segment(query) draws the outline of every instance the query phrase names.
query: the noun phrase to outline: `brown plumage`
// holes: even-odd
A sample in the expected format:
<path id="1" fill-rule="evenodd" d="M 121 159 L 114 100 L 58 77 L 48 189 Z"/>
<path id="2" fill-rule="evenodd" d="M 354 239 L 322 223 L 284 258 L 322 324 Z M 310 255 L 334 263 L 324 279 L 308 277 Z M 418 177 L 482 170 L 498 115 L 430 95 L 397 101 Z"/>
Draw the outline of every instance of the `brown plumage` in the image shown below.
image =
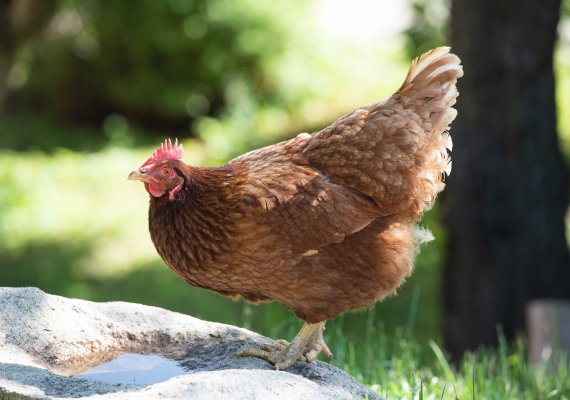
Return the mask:
<path id="1" fill-rule="evenodd" d="M 314 135 L 301 134 L 290 140 L 247 153 L 218 168 L 193 167 L 182 163 L 182 147 L 167 142 L 138 170 L 128 178 L 142 180 L 151 195 L 149 223 L 152 240 L 165 263 L 191 285 L 207 288 L 220 294 L 253 302 L 273 300 L 283 304 L 308 323 L 291 345 L 271 351 L 247 350 L 242 354 L 264 358 L 285 369 L 297 358 L 312 360 L 321 351 L 330 354 L 322 338 L 323 322 L 351 310 L 367 308 L 395 291 L 412 271 L 413 258 L 418 244 L 415 238 L 415 224 L 443 188 L 442 178 L 451 170 L 448 152 L 452 144 L 447 129 L 456 114 L 452 107 L 458 94 L 454 85 L 463 72 L 458 58 L 444 46 L 426 53 L 414 61 L 401 88 L 388 99 L 354 111 Z"/>

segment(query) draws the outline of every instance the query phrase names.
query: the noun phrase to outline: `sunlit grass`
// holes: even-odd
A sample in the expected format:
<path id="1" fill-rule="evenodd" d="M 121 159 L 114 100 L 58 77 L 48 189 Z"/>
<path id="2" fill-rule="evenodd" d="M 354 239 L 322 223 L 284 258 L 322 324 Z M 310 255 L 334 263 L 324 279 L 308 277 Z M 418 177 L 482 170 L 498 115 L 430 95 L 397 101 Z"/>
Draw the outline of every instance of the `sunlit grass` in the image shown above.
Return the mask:
<path id="1" fill-rule="evenodd" d="M 529 364 L 526 358 L 525 342 L 520 338 L 512 345 L 507 345 L 505 340 L 500 336 L 498 349 L 482 349 L 465 355 L 459 365 L 454 365 L 436 341 L 421 339 L 412 332 L 401 330 L 394 335 L 388 335 L 373 324 L 374 319 L 370 317 L 361 341 L 355 342 L 347 339 L 340 327 L 325 331 L 326 340 L 335 357 L 331 362 L 356 377 L 373 390 L 387 399 L 526 399 L 530 400 L 553 399 L 570 399 L 570 363 L 564 352 L 554 352 L 552 358 L 541 364 Z"/>
<path id="2" fill-rule="evenodd" d="M 78 262 L 78 268 L 93 276 L 111 275 L 123 272 L 134 265 L 158 259 L 149 238 L 146 219 L 148 204 L 148 196 L 140 184 L 126 181 L 128 173 L 139 166 L 152 152 L 151 148 L 135 151 L 118 148 L 110 148 L 101 152 L 88 154 L 78 153 L 60 149 L 53 155 L 47 155 L 39 152 L 19 153 L 4 151 L 0 153 L 0 234 L 3 238 L 0 248 L 3 252 L 17 252 L 30 244 L 52 242 L 66 242 L 70 244 L 87 240 L 91 242 L 93 250 Z M 193 151 L 188 151 L 187 157 L 190 161 L 199 162 Z M 190 142 L 187 148 L 193 150 Z"/>
<path id="3" fill-rule="evenodd" d="M 531 364 L 527 361 L 525 341 L 521 337 L 509 346 L 499 331 L 499 345 L 498 349 L 484 348 L 466 354 L 458 365 L 452 362 L 439 341 L 424 337 L 416 327 L 400 327 L 389 333 L 382 324 L 378 324 L 379 308 L 363 316 L 364 324 L 359 325 L 360 333 L 357 340 L 350 333 L 350 320 L 344 317 L 328 322 L 324 337 L 334 356 L 329 362 L 350 374 L 366 385 L 372 390 L 388 399 L 516 399 L 523 400 L 570 399 L 570 364 L 567 355 L 561 351 L 554 351 L 548 359 L 539 364 Z M 291 319 L 274 326 L 267 335 L 273 337 L 292 338 L 301 324 Z"/>

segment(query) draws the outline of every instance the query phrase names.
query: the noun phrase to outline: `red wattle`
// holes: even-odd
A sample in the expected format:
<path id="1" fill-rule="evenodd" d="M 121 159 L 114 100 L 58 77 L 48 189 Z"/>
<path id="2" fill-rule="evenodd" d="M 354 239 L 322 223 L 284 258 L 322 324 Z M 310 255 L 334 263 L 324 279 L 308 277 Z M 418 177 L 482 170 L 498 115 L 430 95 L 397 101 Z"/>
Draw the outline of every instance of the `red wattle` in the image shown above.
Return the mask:
<path id="1" fill-rule="evenodd" d="M 146 183 L 145 184 L 145 188 L 149 194 L 150 193 L 153 197 L 159 197 L 163 196 L 165 192 L 162 190 L 160 188 L 156 183 L 151 181 L 152 182 Z"/>

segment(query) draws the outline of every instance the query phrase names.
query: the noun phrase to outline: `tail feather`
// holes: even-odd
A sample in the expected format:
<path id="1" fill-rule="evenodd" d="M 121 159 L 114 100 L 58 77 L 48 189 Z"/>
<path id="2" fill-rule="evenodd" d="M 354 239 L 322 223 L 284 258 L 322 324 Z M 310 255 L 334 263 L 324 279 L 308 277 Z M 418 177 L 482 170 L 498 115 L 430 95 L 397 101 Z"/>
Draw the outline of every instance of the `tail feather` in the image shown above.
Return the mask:
<path id="1" fill-rule="evenodd" d="M 416 157 L 424 161 L 419 175 L 423 182 L 419 184 L 421 196 L 416 199 L 416 213 L 420 214 L 432 205 L 436 195 L 445 187 L 443 180 L 451 171 L 451 159 L 449 153 L 453 146 L 448 130 L 457 113 L 453 106 L 458 95 L 456 84 L 457 80 L 464 74 L 458 57 L 450 52 L 450 47 L 440 47 L 425 53 L 413 61 L 402 86 L 396 94 L 404 105 L 410 108 L 427 123 L 428 127 L 425 132 L 427 139 L 423 148 L 419 149 Z"/>
<path id="2" fill-rule="evenodd" d="M 399 214 L 416 221 L 433 203 L 437 194 L 444 188 L 443 177 L 451 171 L 451 164 L 448 152 L 453 146 L 447 129 L 457 114 L 453 107 L 458 93 L 455 85 L 458 78 L 463 76 L 459 58 L 450 52 L 449 47 L 441 47 L 426 53 L 414 60 L 400 89 L 390 98 L 359 109 L 343 117 L 312 137 L 304 152 L 311 165 L 326 175 L 330 181 L 351 188 L 372 198 L 384 215 Z"/>
<path id="3" fill-rule="evenodd" d="M 460 59 L 454 54 L 450 53 L 450 47 L 440 47 L 429 51 L 417 58 L 412 62 L 404 82 L 398 92 L 402 94 L 410 89 L 420 90 L 427 87 L 434 81 L 438 81 L 442 83 L 449 82 L 453 84 L 463 75 L 462 68 L 460 64 Z"/>
<path id="4" fill-rule="evenodd" d="M 452 107 L 455 103 L 458 93 L 455 85 L 457 80 L 464 74 L 458 57 L 450 52 L 450 47 L 439 47 L 423 54 L 412 62 L 406 78 L 397 93 L 403 100 L 408 100 L 419 115 L 429 115 L 433 130 L 446 129 L 456 116 L 456 112 Z"/>

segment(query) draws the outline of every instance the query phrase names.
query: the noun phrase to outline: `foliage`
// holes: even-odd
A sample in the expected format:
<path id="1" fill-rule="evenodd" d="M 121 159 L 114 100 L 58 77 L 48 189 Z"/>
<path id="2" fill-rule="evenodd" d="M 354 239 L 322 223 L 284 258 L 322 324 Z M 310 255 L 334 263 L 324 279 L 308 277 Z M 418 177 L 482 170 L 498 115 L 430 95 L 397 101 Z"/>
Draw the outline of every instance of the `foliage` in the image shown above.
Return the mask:
<path id="1" fill-rule="evenodd" d="M 414 0 L 411 2 L 413 17 L 413 21 L 409 28 L 404 32 L 406 39 L 405 51 L 410 59 L 414 58 L 426 51 L 433 48 L 444 45 L 449 45 L 449 29 L 448 24 L 450 0 Z"/>
<path id="2" fill-rule="evenodd" d="M 12 77 L 23 108 L 33 105 L 49 113 L 87 122 L 99 122 L 112 113 L 120 113 L 146 127 L 163 129 L 184 130 L 190 118 L 202 115 L 218 115 L 236 92 L 246 91 L 265 101 L 277 101 L 278 94 L 266 64 L 281 53 L 289 35 L 286 16 L 291 15 L 278 6 L 264 7 L 247 0 L 234 1 L 216 0 L 125 1 L 117 2 L 67 0 L 63 2 L 41 38 L 23 50 Z M 303 9 L 303 2 L 295 1 L 286 6 Z"/>
<path id="3" fill-rule="evenodd" d="M 0 146 L 20 150 L 40 149 L 50 151 L 62 147 L 83 151 L 99 150 L 106 145 L 137 146 L 150 144 L 153 136 L 196 137 L 206 142 L 207 160 L 218 163 L 250 149 L 307 130 L 316 130 L 341 114 L 365 103 L 375 101 L 395 90 L 403 78 L 404 59 L 400 58 L 398 41 L 385 41 L 370 35 L 365 43 L 359 39 L 335 41 L 315 29 L 319 16 L 313 2 L 299 1 L 266 3 L 249 0 L 186 0 L 118 2 L 64 0 L 42 34 L 22 45 L 8 77 L 10 93 L 9 109 L 0 120 Z M 346 6 L 346 14 L 359 13 L 358 9 Z M 342 26 L 334 26 L 334 32 L 342 32 Z"/>

